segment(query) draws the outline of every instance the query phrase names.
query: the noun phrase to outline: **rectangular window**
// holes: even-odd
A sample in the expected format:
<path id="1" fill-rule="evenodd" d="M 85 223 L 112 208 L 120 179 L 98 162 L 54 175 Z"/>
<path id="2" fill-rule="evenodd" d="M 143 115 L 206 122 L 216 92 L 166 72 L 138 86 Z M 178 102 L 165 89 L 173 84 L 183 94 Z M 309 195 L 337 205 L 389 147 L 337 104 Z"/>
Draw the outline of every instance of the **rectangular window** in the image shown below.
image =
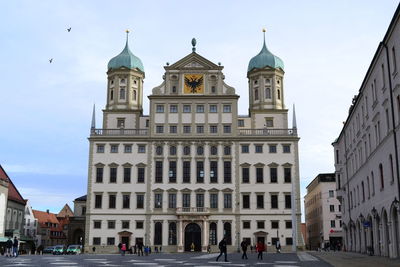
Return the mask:
<path id="1" fill-rule="evenodd" d="M 265 227 L 265 222 L 263 221 L 257 221 L 257 229 L 264 229 Z"/>
<path id="2" fill-rule="evenodd" d="M 269 145 L 269 153 L 277 153 L 277 150 L 276 145 Z"/>
<path id="3" fill-rule="evenodd" d="M 96 183 L 102 183 L 103 181 L 103 172 L 104 168 L 102 167 L 97 167 L 96 170 Z"/>
<path id="4" fill-rule="evenodd" d="M 104 153 L 105 147 L 104 145 L 97 145 L 97 153 Z"/>
<path id="5" fill-rule="evenodd" d="M 255 153 L 263 153 L 263 145 L 255 145 Z"/>
<path id="6" fill-rule="evenodd" d="M 122 201 L 123 203 L 122 208 L 125 209 L 129 209 L 130 207 L 130 195 L 128 194 L 123 194 L 122 197 Z"/>
<path id="7" fill-rule="evenodd" d="M 266 124 L 266 127 L 273 127 L 274 126 L 273 119 L 274 118 L 269 118 L 265 120 L 266 122 L 265 126 Z"/>
<path id="8" fill-rule="evenodd" d="M 101 238 L 99 237 L 93 237 L 93 245 L 100 245 L 101 243 Z"/>
<path id="9" fill-rule="evenodd" d="M 243 229 L 250 229 L 251 228 L 251 224 L 250 221 L 243 221 Z"/>
<path id="10" fill-rule="evenodd" d="M 191 106 L 189 105 L 184 105 L 183 108 L 183 113 L 191 113 Z"/>
<path id="11" fill-rule="evenodd" d="M 199 134 L 203 134 L 204 132 L 204 125 L 197 125 L 196 128 L 196 132 Z"/>
<path id="12" fill-rule="evenodd" d="M 212 113 L 217 113 L 217 105 L 210 105 L 209 108 L 209 112 Z"/>
<path id="13" fill-rule="evenodd" d="M 113 153 L 118 153 L 118 145 L 116 144 L 115 144 L 111 145 L 111 147 L 110 152 Z"/>
<path id="14" fill-rule="evenodd" d="M 210 208 L 213 209 L 218 209 L 218 194 L 214 193 L 211 193 L 210 196 Z"/>
<path id="15" fill-rule="evenodd" d="M 292 221 L 285 221 L 285 225 L 286 229 L 292 229 Z"/>
<path id="16" fill-rule="evenodd" d="M 279 229 L 279 221 L 271 221 L 271 228 L 274 229 Z"/>
<path id="17" fill-rule="evenodd" d="M 177 126 L 175 125 L 170 125 L 169 128 L 169 132 L 172 134 L 176 134 L 177 132 Z"/>
<path id="18" fill-rule="evenodd" d="M 256 168 L 256 182 L 259 183 L 263 183 L 263 168 Z"/>
<path id="19" fill-rule="evenodd" d="M 191 207 L 190 206 L 190 194 L 186 193 L 185 192 L 182 196 L 182 207 L 187 208 Z"/>
<path id="20" fill-rule="evenodd" d="M 238 127 L 244 127 L 244 120 L 238 120 Z"/>
<path id="21" fill-rule="evenodd" d="M 107 245 L 115 245 L 115 238 L 113 237 L 107 237 Z"/>
<path id="22" fill-rule="evenodd" d="M 197 180 L 197 183 L 204 183 L 204 162 L 202 161 L 197 161 L 196 163 L 197 167 L 196 165 Z"/>
<path id="23" fill-rule="evenodd" d="M 98 220 L 94 221 L 94 225 L 93 228 L 96 229 L 101 229 L 101 221 L 96 221 Z"/>
<path id="24" fill-rule="evenodd" d="M 335 210 L 334 205 L 330 205 L 330 212 L 335 212 Z"/>
<path id="25" fill-rule="evenodd" d="M 271 183 L 277 183 L 278 179 L 278 177 L 277 168 L 275 167 L 271 167 L 270 170 L 270 175 Z"/>
<path id="26" fill-rule="evenodd" d="M 110 170 L 110 183 L 116 183 L 117 177 L 117 168 L 115 167 L 111 167 Z"/>
<path id="27" fill-rule="evenodd" d="M 196 194 L 196 207 L 199 208 L 203 208 L 204 206 L 204 194 Z"/>
<path id="28" fill-rule="evenodd" d="M 168 196 L 168 208 L 171 208 L 172 209 L 176 208 L 176 194 L 174 193 L 170 193 Z"/>
<path id="29" fill-rule="evenodd" d="M 124 170 L 124 183 L 130 183 L 131 181 L 131 168 L 129 167 L 125 167 Z"/>
<path id="30" fill-rule="evenodd" d="M 284 182 L 287 183 L 291 183 L 291 168 L 284 168 Z"/>
<path id="31" fill-rule="evenodd" d="M 231 105 L 223 105 L 223 112 L 226 113 L 230 113 L 231 111 Z"/>
<path id="32" fill-rule="evenodd" d="M 337 227 L 336 226 L 335 220 L 331 220 L 330 223 L 331 221 L 331 227 L 333 228 Z"/>
<path id="33" fill-rule="evenodd" d="M 183 164 L 183 183 L 190 183 L 190 181 L 191 163 L 190 161 L 184 161 Z"/>
<path id="34" fill-rule="evenodd" d="M 116 195 L 114 194 L 110 194 L 109 197 L 109 209 L 115 209 L 116 207 Z"/>
<path id="35" fill-rule="evenodd" d="M 144 195 L 142 194 L 138 194 L 137 197 L 137 203 L 136 208 L 139 209 L 143 209 L 144 207 Z"/>
<path id="36" fill-rule="evenodd" d="M 123 118 L 119 119 L 121 118 L 117 119 L 117 128 L 124 128 L 125 124 L 125 119 Z"/>
<path id="37" fill-rule="evenodd" d="M 132 153 L 132 145 L 124 145 L 124 153 Z"/>
<path id="38" fill-rule="evenodd" d="M 136 221 L 136 229 L 143 229 L 144 227 L 144 222 L 142 221 Z"/>
<path id="39" fill-rule="evenodd" d="M 243 167 L 242 170 L 242 183 L 249 183 L 250 178 L 249 175 L 249 168 L 245 167 L 247 168 Z"/>
<path id="40" fill-rule="evenodd" d="M 271 209 L 278 209 L 278 195 L 271 195 Z"/>
<path id="41" fill-rule="evenodd" d="M 286 245 L 289 246 L 289 245 L 293 245 L 293 239 L 290 237 L 286 237 L 286 241 L 285 239 L 286 243 Z"/>
<path id="42" fill-rule="evenodd" d="M 283 147 L 283 153 L 290 153 L 291 152 L 290 145 L 285 145 L 281 146 Z"/>
<path id="43" fill-rule="evenodd" d="M 156 105 L 156 113 L 164 113 L 164 105 Z"/>
<path id="44" fill-rule="evenodd" d="M 223 132 L 226 133 L 231 133 L 231 125 L 224 125 L 223 128 Z"/>
<path id="45" fill-rule="evenodd" d="M 164 126 L 160 125 L 157 125 L 156 128 L 156 133 L 164 133 Z"/>
<path id="46" fill-rule="evenodd" d="M 96 194 L 95 197 L 95 208 L 102 208 L 102 194 Z"/>
<path id="47" fill-rule="evenodd" d="M 121 225 L 122 223 L 122 229 L 129 229 L 129 226 L 130 222 L 128 221 L 122 221 Z"/>
<path id="48" fill-rule="evenodd" d="M 217 183 L 218 181 L 218 162 L 216 161 L 210 161 L 210 183 Z"/>
<path id="49" fill-rule="evenodd" d="M 154 208 L 157 209 L 161 209 L 162 207 L 162 193 L 155 193 L 154 196 Z"/>
<path id="50" fill-rule="evenodd" d="M 250 207 L 250 195 L 242 195 L 242 205 L 243 209 L 249 209 Z"/>
<path id="51" fill-rule="evenodd" d="M 257 209 L 263 209 L 264 207 L 264 195 L 258 195 L 256 196 L 257 204 Z"/>
<path id="52" fill-rule="evenodd" d="M 231 209 L 232 207 L 232 195 L 230 193 L 226 193 L 225 195 L 224 193 L 224 209 Z"/>
<path id="53" fill-rule="evenodd" d="M 145 179 L 145 168 L 139 167 L 138 170 L 138 183 L 144 183 Z"/>
<path id="54" fill-rule="evenodd" d="M 291 209 L 291 195 L 287 194 L 286 196 L 285 194 L 285 209 Z"/>
<path id="55" fill-rule="evenodd" d="M 334 197 L 334 190 L 329 190 L 329 197 L 332 198 Z"/>
<path id="56" fill-rule="evenodd" d="M 210 125 L 210 133 L 214 134 L 218 133 L 218 126 L 216 125 Z"/>
<path id="57" fill-rule="evenodd" d="M 144 145 L 138 145 L 138 153 L 145 153 L 146 151 L 146 146 Z"/>
<path id="58" fill-rule="evenodd" d="M 199 113 L 204 113 L 204 105 L 197 105 L 196 108 L 196 112 Z"/>
<path id="59" fill-rule="evenodd" d="M 224 161 L 224 183 L 231 183 L 231 162 L 229 161 Z"/>
<path id="60" fill-rule="evenodd" d="M 155 178 L 155 182 L 158 183 L 162 183 L 163 177 L 163 162 L 161 161 L 156 161 L 156 165 Z"/>
<path id="61" fill-rule="evenodd" d="M 176 183 L 176 171 L 177 165 L 176 161 L 170 161 L 169 164 L 169 182 L 172 183 Z"/>
<path id="62" fill-rule="evenodd" d="M 178 106 L 176 105 L 170 105 L 170 113 L 177 113 L 178 111 Z"/>
<path id="63" fill-rule="evenodd" d="M 241 153 L 249 153 L 249 145 L 241 145 Z"/>
<path id="64" fill-rule="evenodd" d="M 191 126 L 189 125 L 184 125 L 183 128 L 183 132 L 184 134 L 188 134 L 191 133 Z"/>

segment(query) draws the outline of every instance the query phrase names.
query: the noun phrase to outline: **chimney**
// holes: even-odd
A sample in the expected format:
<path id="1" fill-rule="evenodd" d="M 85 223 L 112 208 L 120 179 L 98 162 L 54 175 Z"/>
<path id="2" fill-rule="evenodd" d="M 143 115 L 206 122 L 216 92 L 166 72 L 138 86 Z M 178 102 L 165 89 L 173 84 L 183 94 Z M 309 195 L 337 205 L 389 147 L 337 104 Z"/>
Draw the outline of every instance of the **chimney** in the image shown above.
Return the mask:
<path id="1" fill-rule="evenodd" d="M 49 209 L 48 209 L 46 211 L 49 215 Z"/>

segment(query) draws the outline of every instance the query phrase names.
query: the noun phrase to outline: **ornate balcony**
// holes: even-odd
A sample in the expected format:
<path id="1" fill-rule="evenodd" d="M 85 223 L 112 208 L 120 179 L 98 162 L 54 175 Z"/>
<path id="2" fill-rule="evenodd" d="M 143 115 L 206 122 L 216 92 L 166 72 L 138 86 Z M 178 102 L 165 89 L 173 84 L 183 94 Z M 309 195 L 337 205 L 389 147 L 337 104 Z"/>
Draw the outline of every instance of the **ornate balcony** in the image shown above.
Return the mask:
<path id="1" fill-rule="evenodd" d="M 291 128 L 285 129 L 275 129 L 263 128 L 261 129 L 238 129 L 238 135 L 241 136 L 297 136 L 297 129 L 295 128 L 289 129 Z"/>
<path id="2" fill-rule="evenodd" d="M 180 207 L 176 208 L 176 214 L 179 215 L 200 215 L 209 214 L 209 209 L 205 207 Z"/>
<path id="3" fill-rule="evenodd" d="M 149 129 L 129 129 L 122 128 L 118 129 L 91 129 L 91 131 L 90 135 L 93 136 L 147 136 L 149 131 L 147 130 Z"/>

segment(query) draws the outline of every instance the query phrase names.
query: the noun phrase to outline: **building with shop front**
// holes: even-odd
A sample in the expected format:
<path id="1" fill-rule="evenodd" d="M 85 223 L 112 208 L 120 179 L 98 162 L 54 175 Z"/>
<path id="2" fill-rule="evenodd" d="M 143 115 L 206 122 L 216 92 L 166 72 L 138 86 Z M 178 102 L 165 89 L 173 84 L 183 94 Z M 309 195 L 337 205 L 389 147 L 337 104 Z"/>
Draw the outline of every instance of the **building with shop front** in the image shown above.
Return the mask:
<path id="1" fill-rule="evenodd" d="M 306 187 L 307 191 L 304 201 L 307 238 L 306 242 L 308 246 L 308 248 L 314 250 L 319 248 L 323 249 L 329 246 L 333 248 L 342 244 L 342 233 L 341 206 L 339 201 L 336 197 L 336 190 L 335 173 L 323 173 L 325 174 L 320 174 Z"/>
<path id="2" fill-rule="evenodd" d="M 399 174 L 400 132 L 400 76 L 399 72 L 400 64 L 399 58 L 400 52 L 400 8 L 398 7 L 383 39 L 379 44 L 358 93 L 353 99 L 347 118 L 337 140 L 333 144 L 334 148 L 337 192 L 337 196 L 342 206 L 342 216 L 344 236 L 344 246 L 346 250 L 364 253 L 372 252 L 376 255 L 387 256 L 392 258 L 400 257 L 400 228 L 399 219 L 400 181 Z"/>
<path id="3" fill-rule="evenodd" d="M 150 115 L 144 115 L 142 104 L 145 93 L 143 85 L 145 73 L 141 60 L 130 52 L 127 40 L 124 50 L 108 62 L 106 102 L 101 129 L 95 127 L 94 113 L 90 137 L 85 245 L 86 252 L 115 252 L 117 243 L 126 243 L 128 247 L 140 242 L 153 247 L 162 247 L 162 251 L 178 252 L 189 251 L 206 251 L 208 244 L 215 251 L 220 240 L 226 236 L 229 251 L 236 250 L 243 239 L 254 245 L 258 240 L 270 245 L 280 239 L 283 249 L 291 249 L 292 245 L 304 246 L 300 231 L 299 168 L 297 127 L 294 113 L 292 128 L 288 127 L 288 110 L 285 105 L 284 65 L 282 60 L 267 49 L 265 41 L 259 54 L 250 60 L 247 71 L 249 99 L 249 114 L 243 116 L 238 114 L 238 98 L 235 89 L 226 83 L 221 64 L 216 64 L 196 53 L 196 40 L 192 39 L 192 53 L 172 64 L 167 63 L 161 84 L 153 89 L 148 97 L 150 101 Z"/>

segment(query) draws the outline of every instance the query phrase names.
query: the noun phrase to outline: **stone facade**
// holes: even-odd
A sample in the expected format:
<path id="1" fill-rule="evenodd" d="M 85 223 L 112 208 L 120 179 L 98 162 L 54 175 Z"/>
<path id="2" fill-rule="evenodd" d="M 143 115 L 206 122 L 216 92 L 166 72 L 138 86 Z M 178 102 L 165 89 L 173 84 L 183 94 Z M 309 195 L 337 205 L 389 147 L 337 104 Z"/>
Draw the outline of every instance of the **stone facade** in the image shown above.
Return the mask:
<path id="1" fill-rule="evenodd" d="M 249 115 L 238 116 L 238 96 L 233 87 L 226 84 L 222 65 L 214 63 L 196 53 L 193 46 L 193 52 L 171 65 L 167 64 L 161 85 L 153 89 L 150 95 L 150 112 L 148 116 L 142 114 L 143 80 L 145 76 L 141 69 L 123 67 L 107 70 L 107 104 L 103 114 L 103 127 L 97 130 L 93 120 L 90 138 L 85 246 L 85 252 L 106 252 L 116 251 L 116 245 L 121 242 L 130 246 L 140 241 L 149 246 L 162 247 L 162 251 L 179 252 L 191 250 L 206 251 L 208 245 L 216 252 L 218 242 L 225 236 L 228 242 L 228 251 L 236 250 L 243 239 L 254 245 L 258 240 L 270 245 L 280 239 L 283 249 L 291 249 L 292 245 L 304 246 L 300 231 L 300 219 L 298 145 L 297 127 L 288 128 L 288 113 L 284 101 L 284 72 L 282 68 L 267 67 L 259 69 L 252 69 L 248 71 L 250 101 Z"/>
<path id="2" fill-rule="evenodd" d="M 398 7 L 383 40 L 379 45 L 358 93 L 354 98 L 348 117 L 338 138 L 333 144 L 335 156 L 335 165 L 338 197 L 342 204 L 342 210 L 345 250 L 366 253 L 373 250 L 375 255 L 388 256 L 393 258 L 400 256 L 400 233 L 399 214 L 400 184 L 399 172 L 400 108 L 400 78 L 399 74 L 400 28 L 399 20 L 400 11 Z"/>

